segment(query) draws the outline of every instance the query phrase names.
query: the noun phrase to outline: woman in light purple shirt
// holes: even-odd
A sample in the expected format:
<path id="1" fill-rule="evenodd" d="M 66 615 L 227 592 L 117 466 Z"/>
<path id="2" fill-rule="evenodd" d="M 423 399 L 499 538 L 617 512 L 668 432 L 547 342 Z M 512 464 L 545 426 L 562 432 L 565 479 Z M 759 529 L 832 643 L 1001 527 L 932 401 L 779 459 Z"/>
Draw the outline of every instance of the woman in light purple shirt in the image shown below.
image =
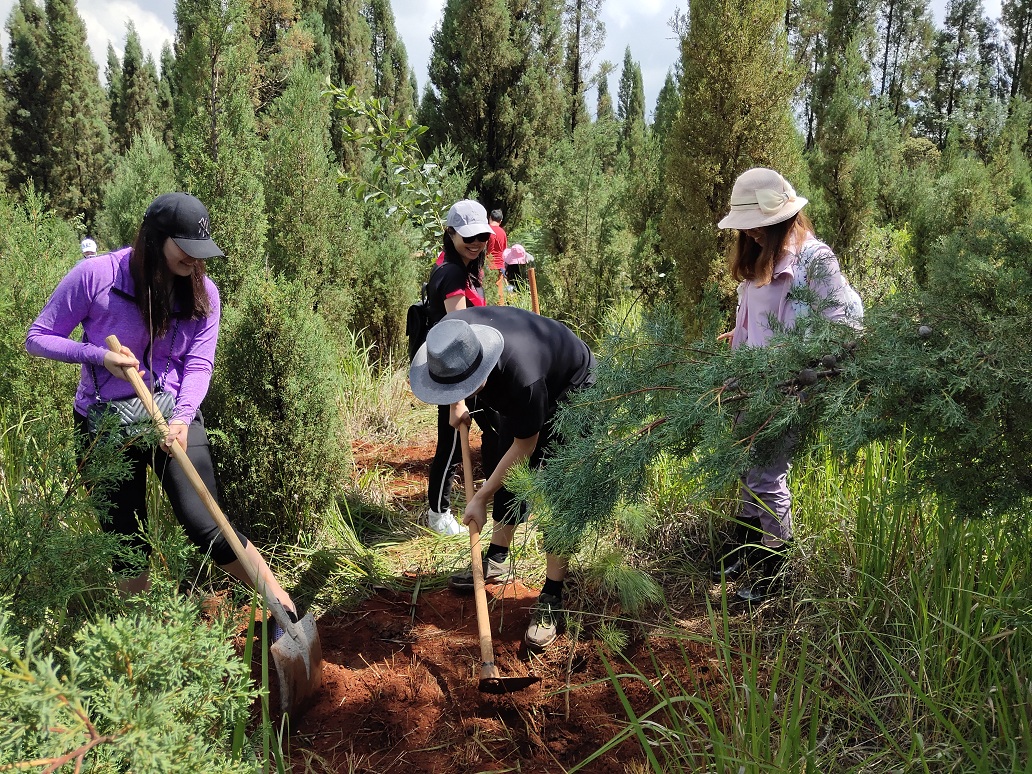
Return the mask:
<path id="1" fill-rule="evenodd" d="M 777 171 L 758 167 L 744 172 L 733 185 L 730 213 L 717 224 L 721 229 L 737 229 L 738 239 L 729 256 L 730 275 L 739 282 L 735 329 L 718 338 L 731 341 L 731 346 L 765 346 L 778 326 L 791 330 L 800 316 L 812 312 L 811 305 L 793 299 L 792 289 L 805 285 L 817 296 L 819 312 L 833 320 L 856 325 L 863 308 L 842 274 L 833 251 L 817 239 L 810 221 L 801 211 L 807 203 Z M 791 433 L 783 439 L 779 456 L 767 465 L 751 468 L 743 477 L 740 494 L 741 508 L 737 529 L 713 569 L 714 580 L 733 579 L 743 574 L 752 563 L 757 577 L 751 586 L 739 590 L 738 598 L 755 604 L 772 593 L 793 536 L 791 498 L 787 478 L 796 438 Z"/>
<path id="2" fill-rule="evenodd" d="M 211 493 L 218 492 L 207 438 L 199 408 L 209 386 L 219 328 L 220 300 L 217 288 L 205 273 L 204 260 L 224 255 L 211 238 L 208 211 L 200 201 L 185 192 L 159 195 L 149 206 L 133 246 L 78 262 L 62 280 L 27 334 L 25 347 L 30 354 L 82 366 L 74 404 L 75 429 L 80 440 L 92 441 L 88 415 L 103 402 L 134 397 L 134 389 L 123 374 L 123 367 L 137 367 L 154 392 L 171 393 L 176 402 L 168 417 L 169 431 L 162 444 L 168 455 L 137 438 L 123 446 L 131 465 L 131 476 L 112 494 L 109 516 L 101 519 L 102 529 L 128 537 L 131 544 L 148 553 L 149 546 L 138 525 L 146 522 L 146 466 L 153 467 L 168 495 L 175 514 L 191 541 L 231 574 L 246 583 L 246 575 L 179 463 L 170 457 L 172 441 L 179 440 Z M 238 532 L 253 567 L 289 612 L 296 608 L 253 545 Z M 118 583 L 124 593 L 143 591 L 149 586 L 147 572 Z M 120 340 L 121 352 L 112 352 L 103 343 L 112 333 Z M 82 343 L 69 338 L 73 330 L 82 324 Z M 80 458 L 89 444 L 80 442 Z"/>

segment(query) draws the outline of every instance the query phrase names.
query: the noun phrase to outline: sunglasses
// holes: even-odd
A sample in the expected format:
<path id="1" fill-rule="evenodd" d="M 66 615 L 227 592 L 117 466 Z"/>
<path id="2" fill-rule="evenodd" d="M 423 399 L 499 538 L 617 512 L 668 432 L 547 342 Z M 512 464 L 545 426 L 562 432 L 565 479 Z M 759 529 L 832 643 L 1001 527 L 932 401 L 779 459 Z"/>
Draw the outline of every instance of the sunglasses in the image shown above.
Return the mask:
<path id="1" fill-rule="evenodd" d="M 469 244 L 476 242 L 484 243 L 488 241 L 491 235 L 490 233 L 483 233 L 467 237 L 463 236 L 461 237 L 464 243 Z M 454 228 L 449 227 L 448 232 L 453 234 L 457 233 Z"/>

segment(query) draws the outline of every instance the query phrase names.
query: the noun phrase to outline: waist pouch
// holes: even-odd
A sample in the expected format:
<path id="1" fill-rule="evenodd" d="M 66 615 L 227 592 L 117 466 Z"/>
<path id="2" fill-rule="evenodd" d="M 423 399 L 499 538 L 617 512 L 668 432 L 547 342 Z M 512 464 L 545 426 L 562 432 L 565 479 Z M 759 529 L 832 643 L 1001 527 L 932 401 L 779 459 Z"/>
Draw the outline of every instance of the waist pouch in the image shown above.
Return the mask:
<path id="1" fill-rule="evenodd" d="M 136 396 L 128 399 L 98 402 L 89 407 L 87 414 L 87 426 L 90 433 L 95 435 L 103 428 L 112 428 L 112 420 L 107 417 L 115 417 L 117 421 L 116 430 L 120 436 L 127 439 L 143 436 L 156 430 L 153 421 L 142 401 Z M 155 404 L 167 421 L 174 411 L 176 402 L 174 393 L 160 391 L 153 394 Z"/>

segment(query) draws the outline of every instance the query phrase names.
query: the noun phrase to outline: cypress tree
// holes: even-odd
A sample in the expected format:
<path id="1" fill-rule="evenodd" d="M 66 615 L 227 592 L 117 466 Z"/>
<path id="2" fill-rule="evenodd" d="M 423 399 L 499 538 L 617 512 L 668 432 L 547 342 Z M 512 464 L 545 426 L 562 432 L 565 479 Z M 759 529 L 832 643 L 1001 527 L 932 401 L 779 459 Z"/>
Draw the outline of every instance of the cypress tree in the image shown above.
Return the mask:
<path id="1" fill-rule="evenodd" d="M 176 10 L 177 23 L 175 77 L 175 148 L 182 186 L 203 201 L 211 212 L 213 236 L 228 257 L 210 266 L 224 296 L 232 297 L 246 276 L 253 273 L 264 254 L 267 227 L 261 178 L 261 156 L 258 144 L 254 107 L 256 59 L 255 45 L 246 22 L 249 7 L 245 0 L 178 0 Z"/>
<path id="2" fill-rule="evenodd" d="M 133 22 L 129 21 L 127 25 L 126 44 L 123 59 L 121 81 L 121 102 L 122 120 L 115 128 L 118 149 L 123 152 L 127 150 L 133 139 L 145 131 L 161 132 L 162 128 L 162 117 L 159 107 L 158 76 L 152 57 L 144 58 L 141 42 Z"/>
<path id="3" fill-rule="evenodd" d="M 410 116 L 415 114 L 415 96 L 417 92 L 413 89 L 405 46 L 397 34 L 394 15 L 389 0 L 369 0 L 362 12 L 370 33 L 371 62 L 373 74 L 373 95 L 387 100 L 391 112 L 396 111 L 403 116 Z"/>
<path id="4" fill-rule="evenodd" d="M 148 205 L 157 195 L 176 189 L 177 184 L 174 159 L 171 152 L 158 134 L 146 129 L 134 137 L 125 154 L 117 157 L 112 178 L 104 187 L 103 204 L 97 218 L 96 235 L 103 245 L 114 247 L 131 244 Z"/>
<path id="5" fill-rule="evenodd" d="M 105 118 L 109 108 L 99 80 L 98 70 L 87 45 L 85 24 L 77 12 L 74 0 L 47 0 L 46 10 L 49 45 L 45 58 L 46 72 L 46 139 L 49 146 L 49 171 L 46 190 L 56 211 L 66 217 L 82 216 L 89 228 L 101 203 L 101 187 L 108 177 L 110 161 L 109 134 Z"/>
<path id="6" fill-rule="evenodd" d="M 661 141 L 665 141 L 676 119 L 679 102 L 678 86 L 673 73 L 668 71 L 666 78 L 657 98 L 652 127 L 655 134 Z"/>
<path id="7" fill-rule="evenodd" d="M 8 180 L 11 169 L 12 154 L 11 149 L 10 100 L 3 85 L 3 79 L 5 68 L 0 64 L 0 180 L 4 183 Z M 0 50 L 0 63 L 2 62 L 2 50 Z"/>
<path id="8" fill-rule="evenodd" d="M 124 120 L 124 111 L 121 105 L 123 88 L 122 83 L 122 64 L 112 43 L 109 42 L 107 48 L 105 76 L 107 86 L 106 91 L 109 103 L 109 124 L 112 134 L 117 142 L 117 133 Z"/>
<path id="9" fill-rule="evenodd" d="M 645 121 L 645 103 L 643 81 L 640 65 L 632 59 L 629 45 L 625 50 L 618 91 L 617 108 L 617 116 L 626 125 L 635 121 Z"/>
<path id="10" fill-rule="evenodd" d="M 160 77 L 158 87 L 158 111 L 162 121 L 162 127 L 161 132 L 166 145 L 171 149 L 174 145 L 172 132 L 174 120 L 175 57 L 171 46 L 167 41 L 163 45 L 160 57 Z"/>
<path id="11" fill-rule="evenodd" d="M 13 9 L 7 23 L 9 42 L 8 63 L 3 74 L 4 89 L 8 100 L 8 121 L 11 128 L 9 185 L 14 190 L 32 181 L 38 190 L 46 190 L 48 177 L 48 148 L 46 134 L 46 74 L 44 58 L 49 47 L 49 38 L 44 11 L 34 0 L 20 0 Z"/>
<path id="12" fill-rule="evenodd" d="M 356 252 L 357 232 L 353 200 L 340 194 L 329 137 L 329 106 L 321 96 L 325 83 L 320 74 L 299 63 L 292 70 L 283 94 L 271 106 L 266 118 L 265 171 L 264 185 L 269 225 L 269 267 L 304 287 L 311 296 L 313 309 L 320 311 L 337 332 L 346 332 L 354 300 L 353 258 Z"/>
<path id="13" fill-rule="evenodd" d="M 605 37 L 605 27 L 600 18 L 601 0 L 566 0 L 564 11 L 564 26 L 567 41 L 563 80 L 566 130 L 571 138 L 578 126 L 588 120 L 584 100 L 584 94 L 593 57 L 602 49 Z"/>
<path id="14" fill-rule="evenodd" d="M 600 122 L 602 121 L 615 120 L 615 116 L 613 102 L 609 92 L 608 78 L 603 76 L 598 78 L 596 108 L 596 120 Z"/>
<path id="15" fill-rule="evenodd" d="M 424 100 L 420 114 L 427 117 L 431 130 L 442 130 L 433 140 L 439 144 L 450 140 L 472 167 L 471 190 L 478 190 L 487 207 L 502 206 L 513 220 L 517 219 L 522 195 L 518 188 L 558 133 L 559 93 L 551 74 L 555 72 L 554 45 L 559 33 L 559 18 L 555 8 L 546 3 L 528 4 L 514 14 L 504 0 L 448 0 L 440 26 L 433 32 L 430 79 L 437 91 L 436 99 Z"/>
<path id="16" fill-rule="evenodd" d="M 374 76 L 370 62 L 371 42 L 370 30 L 361 12 L 363 3 L 359 0 L 328 0 L 324 13 L 325 32 L 331 47 L 331 60 L 330 79 L 333 85 L 341 87 L 354 86 L 359 96 L 363 98 L 372 95 Z M 343 138 L 342 118 L 334 112 L 331 127 L 331 138 L 338 161 L 348 173 L 356 173 L 360 165 L 360 160 Z"/>
<path id="17" fill-rule="evenodd" d="M 865 161 L 871 108 L 868 99 L 870 85 L 867 64 L 857 47 L 863 43 L 859 34 L 851 39 L 848 49 L 829 61 L 828 66 L 835 75 L 834 84 L 822 105 L 817 127 L 816 144 L 810 155 L 815 185 L 822 187 L 828 215 L 823 224 L 822 235 L 848 264 L 850 251 L 858 239 L 873 209 L 877 188 L 876 168 Z"/>
<path id="18" fill-rule="evenodd" d="M 677 267 L 683 314 L 697 326 L 699 318 L 696 310 L 708 281 L 725 275 L 722 248 L 728 244 L 715 225 L 726 212 L 734 180 L 746 168 L 769 165 L 800 186 L 801 163 L 789 105 L 797 78 L 788 57 L 784 26 L 784 5 L 763 0 L 699 0 L 691 6 L 690 22 L 681 34 L 682 104 L 667 141 L 666 204 L 661 229 L 665 251 Z"/>

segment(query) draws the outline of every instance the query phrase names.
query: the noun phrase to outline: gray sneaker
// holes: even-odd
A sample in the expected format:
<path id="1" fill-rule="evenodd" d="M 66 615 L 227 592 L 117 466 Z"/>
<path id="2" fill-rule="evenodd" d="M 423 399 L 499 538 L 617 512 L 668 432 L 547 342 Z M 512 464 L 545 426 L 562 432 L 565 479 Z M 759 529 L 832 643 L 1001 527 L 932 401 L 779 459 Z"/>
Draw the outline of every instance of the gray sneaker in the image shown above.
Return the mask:
<path id="1" fill-rule="evenodd" d="M 538 650 L 544 649 L 553 642 L 558 636 L 565 623 L 565 618 L 560 599 L 554 595 L 541 593 L 531 613 L 531 622 L 525 635 L 525 642 L 529 649 Z"/>
<path id="2" fill-rule="evenodd" d="M 485 557 L 483 563 L 485 583 L 505 584 L 512 580 L 513 576 L 508 559 L 500 562 Z M 471 566 L 464 571 L 450 575 L 449 586 L 454 589 L 463 590 L 472 590 L 474 586 L 473 575 Z"/>

